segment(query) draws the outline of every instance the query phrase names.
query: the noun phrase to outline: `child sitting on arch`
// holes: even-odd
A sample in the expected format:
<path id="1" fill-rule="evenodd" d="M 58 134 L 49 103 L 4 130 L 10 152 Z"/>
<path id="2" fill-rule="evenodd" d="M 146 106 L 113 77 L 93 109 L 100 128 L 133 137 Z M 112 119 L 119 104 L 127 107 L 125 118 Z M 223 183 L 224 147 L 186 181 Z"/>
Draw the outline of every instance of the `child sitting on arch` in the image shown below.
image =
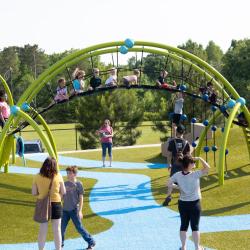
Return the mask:
<path id="1" fill-rule="evenodd" d="M 72 75 L 74 80 L 73 81 L 74 92 L 75 94 L 82 93 L 84 90 L 85 83 L 84 82 L 85 71 L 81 70 L 78 68 L 76 68 Z"/>
<path id="2" fill-rule="evenodd" d="M 208 100 L 212 103 L 216 103 L 218 94 L 216 90 L 214 89 L 212 81 L 211 81 L 207 82 L 207 83 L 205 87 L 200 87 L 199 89 L 202 95 L 203 95 L 207 94 L 208 96 Z"/>
<path id="3" fill-rule="evenodd" d="M 56 90 L 56 96 L 54 97 L 54 101 L 57 102 L 64 101 L 62 100 L 67 100 L 69 99 L 67 91 L 66 81 L 65 78 L 60 78 L 58 81 L 58 86 Z"/>
<path id="4" fill-rule="evenodd" d="M 98 68 L 94 68 L 93 71 L 93 75 L 90 80 L 90 83 L 89 90 L 95 90 L 97 88 L 101 87 L 102 81 L 100 77 L 99 76 L 99 70 Z"/>
<path id="5" fill-rule="evenodd" d="M 165 78 L 167 78 L 168 74 L 169 73 L 165 70 L 161 70 L 160 73 L 160 75 L 156 81 L 157 86 L 161 87 L 159 88 L 175 89 L 176 89 L 177 85 L 175 81 L 173 81 L 173 85 L 167 83 Z"/>
<path id="6" fill-rule="evenodd" d="M 108 79 L 106 80 L 105 85 L 106 87 L 117 86 L 117 72 L 116 68 L 111 68 L 109 72 L 110 72 L 110 75 Z"/>
<path id="7" fill-rule="evenodd" d="M 123 80 L 123 84 L 128 87 L 131 85 L 137 85 L 138 83 L 138 78 L 140 75 L 140 71 L 138 69 L 134 69 L 133 73 L 135 74 L 131 75 L 125 76 L 121 79 Z"/>

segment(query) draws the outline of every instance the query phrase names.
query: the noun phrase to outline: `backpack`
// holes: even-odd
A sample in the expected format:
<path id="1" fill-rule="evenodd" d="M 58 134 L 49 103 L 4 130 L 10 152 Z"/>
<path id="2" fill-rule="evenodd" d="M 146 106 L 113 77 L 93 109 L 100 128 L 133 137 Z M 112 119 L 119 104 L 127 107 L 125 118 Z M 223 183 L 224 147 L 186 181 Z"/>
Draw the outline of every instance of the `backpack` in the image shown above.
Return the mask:
<path id="1" fill-rule="evenodd" d="M 173 164 L 179 164 L 180 157 L 181 158 L 183 158 L 183 152 L 188 142 L 185 139 L 184 144 L 183 146 L 183 142 L 179 143 L 178 144 L 175 138 L 174 141 L 173 139 L 175 145 L 176 151 L 176 155 L 172 158 L 173 160 L 172 159 Z M 181 144 L 181 148 L 180 146 L 179 144 Z"/>

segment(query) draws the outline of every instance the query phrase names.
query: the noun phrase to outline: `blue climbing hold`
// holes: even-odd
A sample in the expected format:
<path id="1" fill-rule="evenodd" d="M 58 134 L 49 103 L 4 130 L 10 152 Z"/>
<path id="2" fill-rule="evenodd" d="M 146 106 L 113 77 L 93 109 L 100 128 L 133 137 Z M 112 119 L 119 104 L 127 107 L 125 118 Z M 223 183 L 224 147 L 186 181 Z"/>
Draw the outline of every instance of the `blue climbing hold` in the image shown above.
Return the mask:
<path id="1" fill-rule="evenodd" d="M 215 132 L 217 129 L 217 128 L 214 124 L 211 128 L 211 130 Z"/>
<path id="2" fill-rule="evenodd" d="M 209 146 L 206 146 L 203 148 L 204 152 L 207 152 L 205 153 L 209 152 L 210 149 Z"/>
<path id="3" fill-rule="evenodd" d="M 208 120 L 204 120 L 203 123 L 204 126 L 208 126 L 209 122 Z"/>
<path id="4" fill-rule="evenodd" d="M 192 142 L 192 146 L 194 149 L 197 145 L 196 142 Z"/>
<path id="5" fill-rule="evenodd" d="M 205 93 L 202 97 L 202 98 L 204 101 L 208 101 L 209 100 L 209 96 L 206 94 Z"/>
<path id="6" fill-rule="evenodd" d="M 194 116 L 191 120 L 191 123 L 196 123 L 197 121 L 197 120 Z"/>
<path id="7" fill-rule="evenodd" d="M 10 107 L 11 114 L 15 115 L 13 116 L 17 115 L 20 110 L 20 108 L 18 106 L 14 105 Z"/>
<path id="8" fill-rule="evenodd" d="M 187 88 L 187 86 L 185 85 L 181 85 L 180 88 L 181 91 L 185 91 Z"/>
<path id="9" fill-rule="evenodd" d="M 224 132 L 225 128 L 223 126 L 221 129 L 222 134 Z"/>
<path id="10" fill-rule="evenodd" d="M 30 107 L 28 103 L 26 102 L 24 102 L 21 106 L 21 110 L 25 111 L 26 112 L 30 110 Z"/>
<path id="11" fill-rule="evenodd" d="M 181 120 L 183 121 L 187 120 L 187 115 L 183 114 L 181 116 Z"/>
<path id="12" fill-rule="evenodd" d="M 246 102 L 245 98 L 241 97 L 237 99 L 236 102 L 241 104 L 242 106 L 246 104 Z"/>
<path id="13" fill-rule="evenodd" d="M 217 107 L 213 105 L 214 106 L 211 106 L 212 113 L 213 111 L 214 113 L 217 109 Z"/>
<path id="14" fill-rule="evenodd" d="M 223 105 L 220 107 L 221 112 L 224 113 L 227 109 L 227 107 Z"/>
<path id="15" fill-rule="evenodd" d="M 225 155 L 226 155 L 230 152 L 229 151 L 227 148 L 225 151 Z"/>
<path id="16" fill-rule="evenodd" d="M 227 107 L 232 109 L 235 105 L 236 103 L 236 101 L 232 99 L 230 99 L 227 104 Z"/>
<path id="17" fill-rule="evenodd" d="M 127 38 L 124 42 L 126 47 L 128 48 L 132 48 L 134 45 L 134 40 L 129 38 Z"/>
<path id="18" fill-rule="evenodd" d="M 121 46 L 119 50 L 121 54 L 127 54 L 128 52 L 128 48 L 127 47 L 123 45 L 124 46 Z"/>

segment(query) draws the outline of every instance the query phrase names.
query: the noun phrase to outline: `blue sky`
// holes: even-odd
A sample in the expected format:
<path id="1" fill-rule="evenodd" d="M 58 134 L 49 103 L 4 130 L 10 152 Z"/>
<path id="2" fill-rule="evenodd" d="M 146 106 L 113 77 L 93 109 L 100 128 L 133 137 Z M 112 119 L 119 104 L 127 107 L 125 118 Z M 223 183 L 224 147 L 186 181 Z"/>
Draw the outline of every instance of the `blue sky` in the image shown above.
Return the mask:
<path id="1" fill-rule="evenodd" d="M 176 46 L 185 42 L 190 38 L 204 46 L 211 40 L 218 44 L 225 52 L 229 46 L 232 39 L 241 39 L 250 37 L 250 17 L 249 13 L 250 7 L 250 2 L 246 0 L 231 1 L 221 0 L 191 0 L 187 1 L 183 0 L 155 0 L 151 1 L 133 0 L 88 0 L 10 0 L 1 2 L 0 15 L 0 30 L 1 34 L 0 45 L 0 50 L 7 46 L 16 45 L 21 46 L 28 43 L 32 44 L 36 43 L 48 53 L 59 52 L 72 48 L 80 48 L 104 42 L 123 40 L 128 37 L 138 40 L 152 41 Z"/>

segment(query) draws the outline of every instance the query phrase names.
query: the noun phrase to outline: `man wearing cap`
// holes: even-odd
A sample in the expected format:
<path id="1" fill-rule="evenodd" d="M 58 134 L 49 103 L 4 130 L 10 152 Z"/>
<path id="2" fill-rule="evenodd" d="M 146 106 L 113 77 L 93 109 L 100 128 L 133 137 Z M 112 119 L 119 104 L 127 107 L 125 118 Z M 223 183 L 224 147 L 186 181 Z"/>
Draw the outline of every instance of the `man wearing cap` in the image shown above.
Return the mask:
<path id="1" fill-rule="evenodd" d="M 169 143 L 168 150 L 171 156 L 171 162 L 167 162 L 169 163 L 170 175 L 171 176 L 175 173 L 179 171 L 182 171 L 181 165 L 175 163 L 177 155 L 177 154 L 181 152 L 183 155 L 190 154 L 190 152 L 191 148 L 189 142 L 183 138 L 184 133 L 185 131 L 185 127 L 182 125 L 178 125 L 176 131 L 176 138 L 173 138 Z M 170 160 L 168 156 L 168 161 Z"/>
<path id="2" fill-rule="evenodd" d="M 170 140 L 169 143 L 168 149 L 169 155 L 171 157 L 167 157 L 170 173 L 170 177 L 174 175 L 177 172 L 182 171 L 182 164 L 178 161 L 178 157 L 180 157 L 180 155 L 185 156 L 183 155 L 191 154 L 191 147 L 188 141 L 183 138 L 184 133 L 185 131 L 185 127 L 181 124 L 177 126 L 176 133 L 176 137 Z M 171 200 L 171 196 L 168 196 L 165 200 L 163 204 L 164 205 L 168 205 Z M 171 162 L 170 160 L 171 158 Z"/>

